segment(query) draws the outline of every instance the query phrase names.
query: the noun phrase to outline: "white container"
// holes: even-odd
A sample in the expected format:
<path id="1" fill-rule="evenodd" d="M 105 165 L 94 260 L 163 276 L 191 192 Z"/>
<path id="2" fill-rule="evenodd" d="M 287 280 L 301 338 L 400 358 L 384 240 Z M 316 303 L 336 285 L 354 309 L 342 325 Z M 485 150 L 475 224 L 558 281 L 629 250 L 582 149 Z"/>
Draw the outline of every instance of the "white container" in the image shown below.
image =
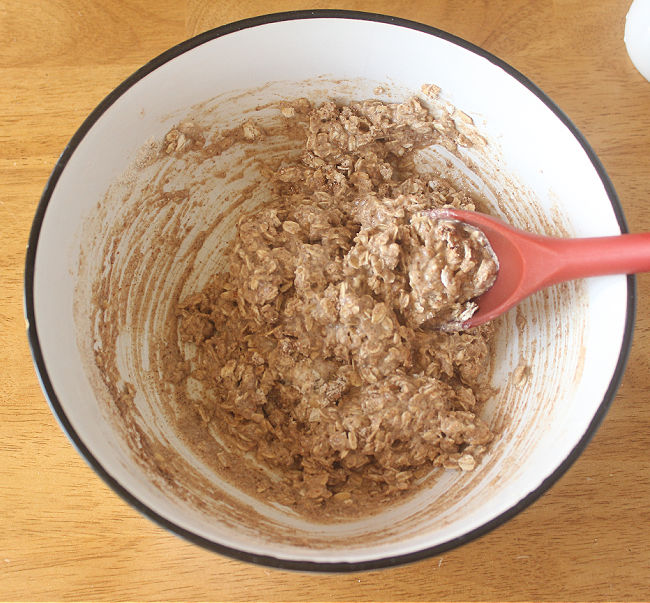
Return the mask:
<path id="1" fill-rule="evenodd" d="M 650 0 L 634 0 L 631 5 L 626 17 L 624 40 L 630 58 L 637 69 L 643 76 L 646 80 L 650 81 Z"/>
<path id="2" fill-rule="evenodd" d="M 483 464 L 472 473 L 445 472 L 432 488 L 379 515 L 355 522 L 324 525 L 298 518 L 289 511 L 247 499 L 208 471 L 168 432 L 158 412 L 156 395 L 138 394 L 135 401 L 144 418 L 141 426 L 152 438 L 169 439 L 181 466 L 190 467 L 211 483 L 212 492 L 192 486 L 186 474 L 171 467 L 172 480 L 186 488 L 186 497 L 152 477 L 137 457 L 147 453 L 133 449 L 88 368 L 88 344 L 73 307 L 90 313 L 86 274 L 79 271 L 81 249 L 93 256 L 92 236 L 100 243 L 105 232 L 99 228 L 89 239 L 88 226 L 107 190 L 131 164 L 145 140 L 161 137 L 190 107 L 221 95 L 222 115 L 236 123 L 237 115 L 269 101 L 303 95 L 344 100 L 372 97 L 378 82 L 398 100 L 429 82 L 442 87 L 441 97 L 473 118 L 476 128 L 488 141 L 487 153 L 461 156 L 458 161 L 475 162 L 469 181 L 452 165 L 448 174 L 482 190 L 494 202 L 495 210 L 517 225 L 574 236 L 614 235 L 626 230 L 623 214 L 612 185 L 594 152 L 569 119 L 536 86 L 508 65 L 477 47 L 431 27 L 384 16 L 340 11 L 305 11 L 259 17 L 212 30 L 175 47 L 143 67 L 109 95 L 87 119 L 65 149 L 50 178 L 35 217 L 27 255 L 25 293 L 29 336 L 37 369 L 51 408 L 77 449 L 108 484 L 137 509 L 170 530 L 219 553 L 266 565 L 317 571 L 352 571 L 390 566 L 430 556 L 466 542 L 499 525 L 533 502 L 566 471 L 585 447 L 609 407 L 619 383 L 630 346 L 633 323 L 635 290 L 633 277 L 611 276 L 558 287 L 537 295 L 506 316 L 500 328 L 493 384 L 501 391 L 485 408 L 485 417 L 500 433 Z M 191 215 L 187 237 L 194 237 L 202 222 L 227 208 L 229 193 L 243 183 L 237 180 L 214 190 L 204 209 Z M 203 249 L 196 260 L 212 268 L 220 261 L 213 251 L 232 235 L 232 220 L 227 220 L 211 234 L 212 249 Z M 125 330 L 124 372 L 137 362 L 128 351 L 147 345 Z M 522 362 L 530 367 L 530 378 L 517 385 L 512 374 Z M 156 235 L 153 230 L 143 250 L 156 254 Z M 210 269 L 193 271 L 195 285 L 206 280 Z M 239 498 L 247 507 L 243 514 L 227 501 Z M 118 219 L 121 210 L 117 205 L 105 214 Z"/>

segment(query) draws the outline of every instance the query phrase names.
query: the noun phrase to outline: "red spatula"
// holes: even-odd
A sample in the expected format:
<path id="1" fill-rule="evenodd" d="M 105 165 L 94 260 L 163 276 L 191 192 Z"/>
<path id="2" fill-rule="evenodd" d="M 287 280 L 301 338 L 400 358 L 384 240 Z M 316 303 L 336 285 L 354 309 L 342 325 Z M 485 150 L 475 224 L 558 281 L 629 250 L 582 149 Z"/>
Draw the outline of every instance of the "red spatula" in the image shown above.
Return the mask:
<path id="1" fill-rule="evenodd" d="M 454 219 L 478 228 L 485 234 L 499 261 L 499 269 L 495 283 L 487 292 L 477 298 L 478 310 L 470 319 L 463 323 L 463 328 L 472 328 L 493 319 L 505 312 L 536 291 L 560 282 L 586 277 L 616 274 L 629 274 L 650 271 L 650 233 L 620 235 L 607 237 L 566 239 L 543 236 L 516 229 L 493 217 L 476 212 L 445 208 L 435 212 L 437 217 Z"/>

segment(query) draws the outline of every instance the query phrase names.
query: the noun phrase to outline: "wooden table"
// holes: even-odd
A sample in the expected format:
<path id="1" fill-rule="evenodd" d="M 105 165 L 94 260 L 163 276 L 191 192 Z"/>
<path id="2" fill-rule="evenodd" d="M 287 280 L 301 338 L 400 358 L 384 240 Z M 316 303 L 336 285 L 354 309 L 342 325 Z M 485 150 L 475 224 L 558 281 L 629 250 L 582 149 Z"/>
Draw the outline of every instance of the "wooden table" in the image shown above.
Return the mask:
<path id="1" fill-rule="evenodd" d="M 564 478 L 531 507 L 497 530 L 462 548 L 410 566 L 378 572 L 336 576 L 314 576 L 272 570 L 236 562 L 198 548 L 155 526 L 110 491 L 73 449 L 50 412 L 35 375 L 25 334 L 22 300 L 24 254 L 31 221 L 42 190 L 57 157 L 82 120 L 108 92 L 143 63 L 181 40 L 227 22 L 267 12 L 303 8 L 346 8 L 388 13 L 437 26 L 488 49 L 530 77 L 564 109 L 595 148 L 619 193 L 631 229 L 650 232 L 650 84 L 634 70 L 623 45 L 624 19 L 630 0 L 477 0 L 395 1 L 381 0 L 315 1 L 149 0 L 0 0 L 0 241 L 0 367 L 0 599 L 201 599 L 242 600 L 647 599 L 650 595 L 650 306 L 650 274 L 639 277 L 638 323 L 629 365 L 614 405 L 592 443 Z"/>

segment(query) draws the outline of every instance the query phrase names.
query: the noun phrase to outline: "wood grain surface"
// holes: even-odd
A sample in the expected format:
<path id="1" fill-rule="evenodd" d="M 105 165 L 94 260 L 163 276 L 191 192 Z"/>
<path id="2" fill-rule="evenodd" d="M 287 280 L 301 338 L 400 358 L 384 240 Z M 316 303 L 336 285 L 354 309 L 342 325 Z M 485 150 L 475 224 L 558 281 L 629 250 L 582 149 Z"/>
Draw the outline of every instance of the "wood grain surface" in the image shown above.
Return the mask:
<path id="1" fill-rule="evenodd" d="M 623 41 L 624 18 L 631 0 L 540 0 L 332 1 L 173 0 L 0 0 L 0 347 L 0 600 L 123 600 L 215 599 L 224 600 L 465 600 L 488 599 L 625 600 L 650 598 L 650 275 L 640 275 L 637 325 L 629 364 L 614 405 L 586 451 L 564 477 L 536 503 L 502 527 L 461 548 L 432 559 L 396 569 L 339 576 L 308 575 L 267 569 L 230 560 L 196 547 L 154 525 L 114 494 L 77 454 L 51 414 L 34 371 L 25 334 L 22 301 L 24 256 L 29 229 L 41 193 L 60 152 L 85 117 L 107 93 L 145 62 L 184 39 L 227 22 L 264 13 L 303 8 L 345 8 L 386 13 L 417 20 L 454 33 L 496 54 L 530 77 L 562 107 L 594 147 L 615 185 L 632 231 L 650 231 L 650 84 L 637 73 L 627 56 Z"/>

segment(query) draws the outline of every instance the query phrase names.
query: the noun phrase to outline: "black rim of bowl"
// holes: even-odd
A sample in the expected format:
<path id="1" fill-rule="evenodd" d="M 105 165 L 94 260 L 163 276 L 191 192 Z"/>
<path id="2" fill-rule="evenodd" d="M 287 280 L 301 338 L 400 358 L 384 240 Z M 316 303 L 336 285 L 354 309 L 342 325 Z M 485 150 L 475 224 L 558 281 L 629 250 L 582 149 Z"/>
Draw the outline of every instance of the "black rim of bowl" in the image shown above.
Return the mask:
<path id="1" fill-rule="evenodd" d="M 596 170 L 607 193 L 622 232 L 628 231 L 620 202 L 602 164 L 582 134 L 562 110 L 543 92 L 525 76 L 505 62 L 479 47 L 445 31 L 420 23 L 381 14 L 342 10 L 304 10 L 270 14 L 237 21 L 205 32 L 181 43 L 153 59 L 125 80 L 102 101 L 86 119 L 74 135 L 59 158 L 47 183 L 37 208 L 30 235 L 26 257 L 24 303 L 28 326 L 27 331 L 33 358 L 41 384 L 53 412 L 64 430 L 81 455 L 108 485 L 127 502 L 155 522 L 181 537 L 215 552 L 240 560 L 277 568 L 316 572 L 355 572 L 395 566 L 428 558 L 471 541 L 504 523 L 534 502 L 564 474 L 582 452 L 602 421 L 613 400 L 623 374 L 631 346 L 636 304 L 636 282 L 633 276 L 627 276 L 627 304 L 625 330 L 618 361 L 605 395 L 586 431 L 578 443 L 560 465 L 535 489 L 509 509 L 477 528 L 440 544 L 409 553 L 358 562 L 320 562 L 286 559 L 256 554 L 222 545 L 185 529 L 160 515 L 128 491 L 107 472 L 81 440 L 73 428 L 56 395 L 48 374 L 39 340 L 35 315 L 34 292 L 35 261 L 42 222 L 53 191 L 70 158 L 84 137 L 100 117 L 124 92 L 159 66 L 196 47 L 219 37 L 245 29 L 277 22 L 321 18 L 372 21 L 417 30 L 448 41 L 483 57 L 502 69 L 537 96 L 560 120 L 576 138 Z"/>

